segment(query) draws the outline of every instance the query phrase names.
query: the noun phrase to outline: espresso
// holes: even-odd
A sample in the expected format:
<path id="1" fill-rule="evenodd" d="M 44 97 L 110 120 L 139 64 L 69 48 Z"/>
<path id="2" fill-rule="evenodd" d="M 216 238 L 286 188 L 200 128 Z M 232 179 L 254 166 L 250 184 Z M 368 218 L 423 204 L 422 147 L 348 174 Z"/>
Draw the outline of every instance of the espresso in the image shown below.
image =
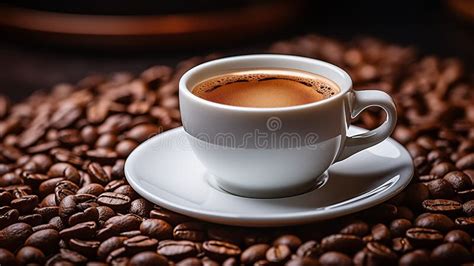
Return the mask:
<path id="1" fill-rule="evenodd" d="M 213 77 L 198 84 L 193 88 L 192 93 L 201 98 L 217 103 L 235 106 L 246 107 L 257 107 L 264 108 L 293 106 L 306 104 L 323 100 L 328 98 L 336 94 L 340 91 L 338 86 L 332 81 L 319 75 L 303 71 L 284 69 L 253 69 L 233 72 Z"/>

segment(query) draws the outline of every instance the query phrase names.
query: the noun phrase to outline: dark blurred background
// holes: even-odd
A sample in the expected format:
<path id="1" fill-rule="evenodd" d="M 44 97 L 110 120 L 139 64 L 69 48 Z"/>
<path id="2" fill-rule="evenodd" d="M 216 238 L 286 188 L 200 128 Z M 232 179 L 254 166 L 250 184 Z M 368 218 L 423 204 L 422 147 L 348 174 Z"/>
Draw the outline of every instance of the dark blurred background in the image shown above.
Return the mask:
<path id="1" fill-rule="evenodd" d="M 261 51 L 274 41 L 308 33 L 314 33 L 343 40 L 350 40 L 359 36 L 373 36 L 389 42 L 417 47 L 420 54 L 435 54 L 461 58 L 470 70 L 474 69 L 474 19 L 469 20 L 473 0 L 383 1 L 312 1 L 296 0 L 260 1 L 240 0 L 220 1 L 204 0 L 192 1 L 178 0 L 171 1 L 83 1 L 74 3 L 59 1 L 8 1 L 0 10 L 1 37 L 0 42 L 0 92 L 16 100 L 22 99 L 38 89 L 46 89 L 59 82 L 74 82 L 91 73 L 108 73 L 116 71 L 128 71 L 137 73 L 152 65 L 163 64 L 173 65 L 188 57 L 217 51 L 230 54 L 252 53 Z M 89 15 L 86 23 L 93 34 L 86 34 L 79 29 L 71 33 L 63 32 L 67 25 L 62 24 L 63 19 L 75 18 Z M 118 23 L 101 28 L 93 23 L 101 23 L 104 15 Z M 136 18 L 149 24 L 129 26 L 120 22 Z M 451 9 L 450 1 L 461 3 L 461 11 Z M 100 30 L 111 30 L 111 35 L 101 35 Z M 41 28 L 49 27 L 53 32 L 46 32 Z M 127 31 L 126 36 L 121 36 L 121 30 Z M 214 23 L 222 17 L 223 23 Z M 134 29 L 140 37 L 133 34 Z"/>

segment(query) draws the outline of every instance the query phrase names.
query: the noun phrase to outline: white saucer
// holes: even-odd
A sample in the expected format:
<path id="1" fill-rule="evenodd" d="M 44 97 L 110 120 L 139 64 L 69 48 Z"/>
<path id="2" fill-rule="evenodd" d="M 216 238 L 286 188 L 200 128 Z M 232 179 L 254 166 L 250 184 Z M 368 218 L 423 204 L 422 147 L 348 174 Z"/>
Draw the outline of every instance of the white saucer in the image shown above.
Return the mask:
<path id="1" fill-rule="evenodd" d="M 218 188 L 193 153 L 186 138 L 184 129 L 180 127 L 160 134 L 148 140 L 135 149 L 128 158 L 125 165 L 125 172 L 128 182 L 138 193 L 151 202 L 171 210 L 206 221 L 239 226 L 280 226 L 313 222 L 353 213 L 385 201 L 399 193 L 410 181 L 413 174 L 413 165 L 409 154 L 401 145 L 392 139 L 388 139 L 383 142 L 334 165 L 329 169 L 327 182 L 318 188 L 304 194 L 290 197 L 273 199 L 262 199 L 248 198 L 232 195 Z M 367 131 L 354 126 L 349 129 L 349 135 Z"/>

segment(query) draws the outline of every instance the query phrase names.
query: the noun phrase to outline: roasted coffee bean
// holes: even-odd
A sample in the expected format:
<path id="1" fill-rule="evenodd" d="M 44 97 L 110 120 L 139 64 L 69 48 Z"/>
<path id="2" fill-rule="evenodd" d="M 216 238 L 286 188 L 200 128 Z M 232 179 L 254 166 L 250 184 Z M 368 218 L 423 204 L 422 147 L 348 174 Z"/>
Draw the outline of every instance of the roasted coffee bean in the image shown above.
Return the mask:
<path id="1" fill-rule="evenodd" d="M 0 265 L 5 265 L 9 266 L 12 265 L 12 266 L 17 264 L 16 259 L 13 253 L 6 249 L 0 248 Z"/>
<path id="2" fill-rule="evenodd" d="M 397 237 L 404 236 L 406 231 L 410 228 L 412 227 L 412 223 L 409 220 L 405 219 L 395 219 L 397 220 L 393 220 L 390 225 L 390 230 L 391 234 L 393 237 Z"/>
<path id="3" fill-rule="evenodd" d="M 41 215 L 37 214 L 29 214 L 27 215 L 22 215 L 18 217 L 18 222 L 21 222 L 26 223 L 32 226 L 35 226 L 40 224 L 42 220 L 42 219 Z"/>
<path id="4" fill-rule="evenodd" d="M 322 253 L 322 249 L 320 245 L 315 241 L 313 240 L 311 240 L 304 243 L 297 249 L 296 254 L 301 257 L 309 257 L 316 258 Z"/>
<path id="5" fill-rule="evenodd" d="M 87 170 L 91 177 L 93 178 L 94 182 L 96 182 L 100 184 L 107 184 L 110 180 L 110 178 L 99 163 L 92 162 L 87 166 Z"/>
<path id="6" fill-rule="evenodd" d="M 145 252 L 139 253 L 132 257 L 129 262 L 128 265 L 133 266 L 167 266 L 168 262 L 166 258 L 154 252 L 153 252 L 147 251 L 149 252 Z"/>
<path id="7" fill-rule="evenodd" d="M 75 195 L 71 195 L 67 196 L 60 202 L 59 207 L 59 216 L 63 219 L 67 219 L 78 211 L 84 210 L 91 207 L 95 207 L 96 205 L 95 200 L 96 202 L 96 197 L 92 195 L 86 194 L 77 194 Z"/>
<path id="8" fill-rule="evenodd" d="M 184 259 L 180 261 L 175 265 L 179 266 L 201 266 L 203 265 L 200 259 L 195 257 L 191 258 Z"/>
<path id="9" fill-rule="evenodd" d="M 365 236 L 369 231 L 369 225 L 366 223 L 362 221 L 356 221 L 358 222 L 354 222 L 346 226 L 342 229 L 340 231 L 341 234 L 345 234 L 354 235 L 361 237 Z"/>
<path id="10" fill-rule="evenodd" d="M 90 194 L 95 196 L 99 196 L 101 194 L 105 192 L 104 187 L 101 185 L 96 183 L 92 183 L 82 187 L 78 190 L 77 191 L 78 194 Z"/>
<path id="11" fill-rule="evenodd" d="M 128 239 L 123 242 L 125 248 L 129 254 L 134 254 L 139 252 L 156 250 L 158 244 L 158 240 L 145 236 L 140 235 Z"/>
<path id="12" fill-rule="evenodd" d="M 109 207 L 105 206 L 97 206 L 96 208 L 98 212 L 98 219 L 100 223 L 103 223 L 112 217 L 113 217 L 117 214 Z"/>
<path id="13" fill-rule="evenodd" d="M 173 237 L 176 239 L 180 240 L 199 241 L 204 241 L 206 237 L 205 229 L 203 224 L 198 222 L 187 222 L 179 224 L 173 229 Z"/>
<path id="14" fill-rule="evenodd" d="M 187 217 L 182 215 L 165 209 L 159 208 L 160 209 L 155 209 L 151 211 L 150 212 L 150 218 L 153 218 L 160 219 L 164 220 L 172 225 L 176 225 L 191 220 Z"/>
<path id="15" fill-rule="evenodd" d="M 47 229 L 35 232 L 29 236 L 26 240 L 24 244 L 27 246 L 30 246 L 35 247 L 41 250 L 45 253 L 50 253 L 58 249 L 58 246 L 60 238 L 58 231 L 54 229 Z"/>
<path id="16" fill-rule="evenodd" d="M 115 147 L 115 151 L 116 151 L 118 156 L 122 158 L 126 158 L 138 145 L 139 144 L 135 141 L 133 140 L 122 140 L 124 141 L 120 141 Z"/>
<path id="17" fill-rule="evenodd" d="M 240 255 L 241 251 L 239 247 L 230 243 L 214 240 L 208 240 L 210 241 L 205 241 L 203 244 L 203 248 L 207 256 L 208 256 L 217 260 L 223 260 L 229 257 L 233 257 L 238 256 Z"/>
<path id="18" fill-rule="evenodd" d="M 47 222 L 50 224 L 51 224 L 56 227 L 59 231 L 65 228 L 65 225 L 61 218 L 58 216 L 52 218 Z"/>
<path id="19" fill-rule="evenodd" d="M 145 235 L 158 239 L 165 239 L 170 238 L 173 234 L 173 230 L 172 226 L 165 221 L 164 220 L 156 219 L 146 219 L 141 223 L 140 228 L 140 232 Z"/>
<path id="20" fill-rule="evenodd" d="M 113 180 L 108 183 L 104 188 L 106 192 L 112 192 L 119 187 L 127 183 L 124 181 L 126 180 L 120 179 L 116 180 Z"/>
<path id="21" fill-rule="evenodd" d="M 138 194 L 134 191 L 132 187 L 128 185 L 122 185 L 114 190 L 113 192 L 121 194 L 127 196 L 132 200 L 136 199 L 138 196 Z"/>
<path id="22" fill-rule="evenodd" d="M 276 245 L 278 246 L 274 246 L 267 250 L 266 254 L 266 258 L 269 262 L 274 263 L 284 263 L 289 260 L 291 256 L 291 252 L 290 248 L 286 245 Z"/>
<path id="23" fill-rule="evenodd" d="M 49 229 L 53 229 L 57 231 L 58 229 L 55 225 L 46 223 L 47 224 L 42 224 L 34 227 L 32 228 L 33 232 L 37 232 L 43 230 Z"/>
<path id="24" fill-rule="evenodd" d="M 430 265 L 431 263 L 429 253 L 424 250 L 416 250 L 402 256 L 399 261 L 400 266 L 401 265 Z"/>
<path id="25" fill-rule="evenodd" d="M 101 205 L 109 207 L 117 211 L 127 210 L 129 207 L 131 201 L 129 197 L 122 194 L 117 193 L 113 192 L 105 192 L 103 193 L 97 197 L 97 202 Z"/>
<path id="26" fill-rule="evenodd" d="M 110 252 L 110 253 L 106 259 L 106 262 L 109 264 L 123 265 L 127 265 L 128 261 L 125 261 L 125 263 L 121 264 L 119 264 L 117 260 L 121 258 L 126 258 L 127 252 L 124 246 Z M 128 260 L 128 258 L 126 259 Z"/>
<path id="27" fill-rule="evenodd" d="M 397 237 L 392 240 L 392 248 L 395 252 L 403 254 L 407 252 L 412 250 L 413 248 L 412 244 L 410 242 L 407 238 L 403 237 Z"/>
<path id="28" fill-rule="evenodd" d="M 474 189 L 467 189 L 469 190 L 459 191 L 457 195 L 464 201 L 468 201 L 472 199 L 473 197 L 474 199 Z"/>
<path id="29" fill-rule="evenodd" d="M 431 196 L 434 198 L 447 199 L 451 198 L 454 194 L 454 190 L 451 184 L 447 181 L 443 179 L 437 179 L 427 183 L 428 188 Z"/>
<path id="30" fill-rule="evenodd" d="M 391 236 L 391 234 L 389 228 L 383 224 L 377 224 L 373 226 L 371 230 L 371 234 L 374 241 L 385 242 L 389 241 Z"/>
<path id="31" fill-rule="evenodd" d="M 335 234 L 326 237 L 321 240 L 321 247 L 326 251 L 335 251 L 351 253 L 355 252 L 363 247 L 364 243 L 361 238 L 353 235 Z"/>
<path id="32" fill-rule="evenodd" d="M 73 250 L 85 256 L 89 257 L 93 257 L 97 254 L 97 250 L 100 244 L 100 242 L 98 241 L 90 240 L 70 239 L 68 243 L 68 246 Z"/>
<path id="33" fill-rule="evenodd" d="M 123 236 L 130 238 L 133 237 L 142 235 L 140 231 L 141 230 L 133 230 L 131 231 L 121 232 L 120 235 Z"/>
<path id="34" fill-rule="evenodd" d="M 69 239 L 74 238 L 85 240 L 92 239 L 95 235 L 96 227 L 96 223 L 91 221 L 87 222 L 85 222 L 77 224 L 71 227 L 64 229 L 59 232 L 61 238 L 65 239 Z"/>
<path id="35" fill-rule="evenodd" d="M 452 164 L 448 162 L 443 162 L 439 164 L 438 164 L 431 169 L 430 173 L 439 177 L 442 177 L 447 174 L 447 173 L 455 170 L 455 166 Z"/>
<path id="36" fill-rule="evenodd" d="M 60 255 L 58 259 L 63 260 L 59 263 L 63 264 L 65 262 L 63 261 L 69 262 L 74 265 L 81 265 L 87 262 L 87 258 L 77 252 L 67 249 L 63 248 L 59 251 L 61 252 L 57 255 Z"/>
<path id="37" fill-rule="evenodd" d="M 10 203 L 10 207 L 17 209 L 20 213 L 21 214 L 27 214 L 33 211 L 34 208 L 38 205 L 39 201 L 39 200 L 38 196 L 34 195 L 27 195 L 20 198 L 12 200 Z"/>
<path id="38" fill-rule="evenodd" d="M 465 202 L 462 206 L 462 208 L 464 212 L 466 215 L 471 217 L 474 216 L 474 200 L 472 200 Z"/>
<path id="39" fill-rule="evenodd" d="M 463 263 L 467 262 L 471 260 L 471 254 L 466 248 L 461 245 L 457 243 L 446 243 L 437 247 L 432 251 L 431 256 L 432 261 L 437 263 L 441 265 L 459 265 Z"/>
<path id="40" fill-rule="evenodd" d="M 242 252 L 240 259 L 241 262 L 246 265 L 251 265 L 260 260 L 261 260 L 265 259 L 266 255 L 266 253 L 270 247 L 268 244 L 256 244 L 249 247 Z"/>
<path id="41" fill-rule="evenodd" d="M 331 251 L 329 252 L 323 253 L 319 259 L 320 264 L 323 265 L 352 265 L 352 261 L 350 257 L 343 253 Z"/>
<path id="42" fill-rule="evenodd" d="M 414 208 L 419 208 L 424 200 L 428 199 L 430 195 L 430 191 L 428 187 L 423 184 L 419 183 L 415 183 L 410 185 L 409 185 L 406 191 L 405 200 L 406 204 L 411 207 Z"/>
<path id="43" fill-rule="evenodd" d="M 135 214 L 141 217 L 148 217 L 150 212 L 153 208 L 153 205 L 149 202 L 146 200 L 142 198 L 138 198 L 138 199 L 133 200 L 130 205 L 129 212 L 133 214 Z"/>
<path id="44" fill-rule="evenodd" d="M 369 252 L 374 261 L 376 261 L 381 264 L 395 264 L 397 257 L 397 255 L 389 248 L 382 244 L 375 242 L 371 242 L 366 245 L 367 252 L 368 251 Z"/>
<path id="45" fill-rule="evenodd" d="M 442 178 L 451 184 L 455 191 L 459 191 L 471 188 L 472 184 L 471 179 L 464 173 L 460 171 L 453 171 L 448 173 Z"/>
<path id="46" fill-rule="evenodd" d="M 274 240 L 273 244 L 274 246 L 281 245 L 287 245 L 292 251 L 296 251 L 298 248 L 302 243 L 301 239 L 298 237 L 294 235 L 283 235 Z"/>
<path id="47" fill-rule="evenodd" d="M 227 259 L 221 264 L 224 266 L 236 266 L 241 265 L 237 262 L 239 261 L 235 258 L 232 257 Z"/>
<path id="48" fill-rule="evenodd" d="M 120 215 L 109 218 L 104 224 L 104 226 L 111 225 L 115 226 L 118 231 L 121 232 L 127 231 L 138 230 L 142 222 L 141 218 L 135 215 L 131 214 L 127 214 L 125 215 Z"/>
<path id="49" fill-rule="evenodd" d="M 443 241 L 444 236 L 437 230 L 425 228 L 412 228 L 406 231 L 406 236 L 412 245 L 416 246 L 417 247 L 431 247 L 436 245 Z"/>
<path id="50" fill-rule="evenodd" d="M 10 208 L 12 207 L 6 206 L 2 206 L 4 207 L 0 207 L 0 229 L 4 229 L 3 228 L 16 222 L 18 222 L 17 221 L 19 217 L 19 212 L 15 209 Z"/>
<path id="51" fill-rule="evenodd" d="M 441 214 L 436 214 L 427 213 L 419 215 L 415 221 L 415 226 L 420 227 L 434 229 L 438 230 L 442 232 L 446 232 L 448 231 L 454 227 L 454 223 L 453 222 L 450 218 L 445 215 Z"/>
<path id="52" fill-rule="evenodd" d="M 25 265 L 38 264 L 40 265 L 43 264 L 45 260 L 45 256 L 42 251 L 34 247 L 26 246 L 17 251 L 16 258 L 17 262 L 21 265 Z"/>
<path id="53" fill-rule="evenodd" d="M 444 241 L 446 242 L 457 243 L 463 245 L 468 248 L 471 247 L 472 242 L 471 239 L 470 235 L 464 231 L 460 230 L 455 230 L 448 232 L 445 236 Z"/>
<path id="54" fill-rule="evenodd" d="M 113 236 L 115 237 L 111 237 L 104 241 L 100 244 L 97 250 L 97 255 L 99 259 L 103 259 L 107 257 L 112 251 L 122 247 L 124 246 L 123 242 L 128 239 L 126 238 L 128 237 L 118 236 Z"/>
<path id="55" fill-rule="evenodd" d="M 474 153 L 470 153 L 460 158 L 456 163 L 456 167 L 461 170 L 469 169 L 473 169 L 474 167 Z"/>
<path id="56" fill-rule="evenodd" d="M 422 206 L 423 204 L 423 207 L 426 211 L 431 212 L 442 213 L 448 215 L 452 215 L 458 212 L 462 209 L 462 205 L 458 202 L 453 200 L 439 199 L 430 199 L 423 201 Z"/>
<path id="57" fill-rule="evenodd" d="M 70 196 L 75 195 L 79 188 L 76 184 L 70 181 L 64 180 L 57 183 L 54 191 L 55 195 L 56 203 L 59 205 L 62 201 L 62 200 L 68 196 Z"/>
<path id="58" fill-rule="evenodd" d="M 11 250 L 15 250 L 19 246 L 24 243 L 24 242 L 33 232 L 31 226 L 25 223 L 14 223 L 0 230 L 0 248 L 5 248 Z"/>
<path id="59" fill-rule="evenodd" d="M 90 221 L 95 221 L 97 222 L 99 218 L 99 214 L 97 208 L 95 207 L 90 207 L 82 211 L 80 211 L 72 215 L 68 218 L 68 223 L 70 226 L 75 225 L 79 223 Z"/>
<path id="60" fill-rule="evenodd" d="M 184 241 L 164 240 L 159 242 L 157 250 L 158 253 L 174 261 L 179 261 L 184 259 L 188 257 L 192 257 L 197 255 L 198 251 L 196 246 L 193 242 L 189 241 Z"/>

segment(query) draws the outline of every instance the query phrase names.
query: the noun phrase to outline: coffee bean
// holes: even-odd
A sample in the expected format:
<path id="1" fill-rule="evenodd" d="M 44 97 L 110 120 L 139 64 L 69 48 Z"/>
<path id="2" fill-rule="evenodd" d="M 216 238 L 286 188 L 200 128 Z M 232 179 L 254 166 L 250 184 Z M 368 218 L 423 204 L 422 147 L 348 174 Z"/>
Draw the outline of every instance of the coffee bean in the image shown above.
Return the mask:
<path id="1" fill-rule="evenodd" d="M 65 180 L 64 180 L 57 183 L 54 191 L 55 195 L 56 203 L 57 204 L 59 205 L 63 200 L 65 197 L 75 195 L 79 188 L 77 185 L 72 182 Z"/>
<path id="2" fill-rule="evenodd" d="M 217 240 L 225 242 L 228 242 L 236 245 L 240 245 L 242 241 L 242 232 L 239 228 L 235 227 L 225 226 L 212 224 L 214 225 L 209 225 L 207 228 L 207 235 L 208 239 Z"/>
<path id="3" fill-rule="evenodd" d="M 416 183 L 409 185 L 406 191 L 405 201 L 407 205 L 413 207 L 411 208 L 416 208 L 420 207 L 423 201 L 429 198 L 430 194 L 430 191 L 428 187 L 423 184 L 419 183 Z"/>
<path id="4" fill-rule="evenodd" d="M 430 199 L 423 201 L 422 205 L 425 210 L 431 212 L 441 213 L 449 215 L 452 215 L 458 212 L 462 209 L 462 205 L 459 202 L 451 200 L 441 199 Z"/>
<path id="5" fill-rule="evenodd" d="M 471 258 L 471 254 L 466 248 L 461 245 L 457 243 L 446 243 L 437 247 L 432 251 L 431 255 L 431 259 L 437 263 L 444 265 L 459 265 L 463 263 L 468 262 Z"/>
<path id="6" fill-rule="evenodd" d="M 241 251 L 239 247 L 230 243 L 214 240 L 208 240 L 210 241 L 205 241 L 203 244 L 203 248 L 207 256 L 208 256 L 217 260 L 223 260 L 229 257 L 233 257 L 238 256 L 240 255 Z M 268 255 L 267 258 L 268 260 Z"/>
<path id="7" fill-rule="evenodd" d="M 374 241 L 385 242 L 389 241 L 391 236 L 391 234 L 389 228 L 383 224 L 377 224 L 372 227 L 371 234 Z"/>
<path id="8" fill-rule="evenodd" d="M 98 241 L 90 240 L 70 239 L 68 243 L 69 247 L 73 250 L 83 255 L 88 257 L 92 257 L 96 255 L 100 242 Z"/>
<path id="9" fill-rule="evenodd" d="M 294 235 L 283 235 L 274 240 L 273 244 L 274 246 L 279 245 L 287 245 L 292 251 L 296 251 L 298 248 L 302 243 L 301 239 L 298 237 Z"/>
<path id="10" fill-rule="evenodd" d="M 120 215 L 109 218 L 104 224 L 104 226 L 111 225 L 115 226 L 118 231 L 121 232 L 127 231 L 138 230 L 142 222 L 141 218 L 135 215 L 131 214 L 127 214 L 125 215 Z"/>
<path id="11" fill-rule="evenodd" d="M 78 190 L 77 191 L 78 194 L 90 194 L 95 196 L 99 196 L 101 194 L 105 192 L 104 187 L 101 185 L 96 183 L 93 183 L 83 186 Z"/>
<path id="12" fill-rule="evenodd" d="M 435 198 L 446 199 L 448 199 L 454 195 L 454 190 L 451 184 L 445 180 L 443 179 L 437 179 L 427 183 L 428 188 L 431 196 Z"/>
<path id="13" fill-rule="evenodd" d="M 105 192 L 103 193 L 97 197 L 97 202 L 101 205 L 109 207 L 117 211 L 126 210 L 129 206 L 131 201 L 129 197 L 122 194 L 117 193 L 113 192 Z"/>
<path id="14" fill-rule="evenodd" d="M 158 244 L 158 240 L 145 236 L 140 235 L 138 236 L 132 237 L 124 241 L 123 243 L 126 250 L 129 254 L 134 254 L 140 252 L 155 250 L 156 250 Z"/>
<path id="15" fill-rule="evenodd" d="M 441 177 L 445 176 L 447 173 L 455 170 L 455 166 L 452 164 L 448 162 L 443 162 L 439 164 L 438 164 L 431 169 L 430 174 L 437 175 L 435 176 Z"/>
<path id="16" fill-rule="evenodd" d="M 376 261 L 381 264 L 394 264 L 397 258 L 397 256 L 391 249 L 384 245 L 376 242 L 371 242 L 366 245 L 366 250 L 370 253 L 370 257 L 372 257 L 373 261 Z"/>
<path id="17" fill-rule="evenodd" d="M 126 133 L 126 137 L 130 139 L 132 139 L 140 143 L 156 134 L 161 130 L 158 126 L 150 124 L 143 124 L 135 127 Z"/>
<path id="18" fill-rule="evenodd" d="M 471 154 L 468 154 L 459 159 L 456 163 L 456 167 L 461 170 L 470 169 L 474 168 L 474 153 L 469 153 Z"/>
<path id="19" fill-rule="evenodd" d="M 474 216 L 474 200 L 472 200 L 465 202 L 462 206 L 462 208 L 464 212 L 467 216 Z"/>
<path id="20" fill-rule="evenodd" d="M 10 252 L 10 251 L 6 249 L 0 248 L 0 265 L 6 265 L 10 266 L 11 265 L 15 265 L 17 264 L 16 261 L 14 254 Z"/>
<path id="21" fill-rule="evenodd" d="M 157 250 L 158 253 L 174 261 L 179 261 L 184 259 L 190 257 L 196 256 L 198 252 L 196 246 L 193 242 L 189 241 L 180 241 L 168 240 L 164 240 L 159 242 Z"/>
<path id="22" fill-rule="evenodd" d="M 364 243 L 361 238 L 353 235 L 334 234 L 326 237 L 322 239 L 321 243 L 321 247 L 326 251 L 335 251 L 351 253 L 355 252 L 363 247 Z"/>
<path id="23" fill-rule="evenodd" d="M 110 180 L 110 178 L 99 163 L 92 162 L 87 166 L 87 170 L 91 177 L 93 178 L 94 182 L 96 182 L 100 184 L 107 184 Z"/>
<path id="24" fill-rule="evenodd" d="M 99 218 L 99 214 L 97 208 L 95 207 L 90 207 L 82 211 L 80 211 L 70 216 L 68 220 L 68 224 L 72 226 L 82 222 L 93 221 L 97 222 Z"/>
<path id="25" fill-rule="evenodd" d="M 28 237 L 24 243 L 25 245 L 35 247 L 41 250 L 45 253 L 50 253 L 57 250 L 60 238 L 58 231 L 54 229 L 46 229 L 39 231 L 35 232 Z"/>
<path id="26" fill-rule="evenodd" d="M 24 243 L 24 242 L 33 232 L 31 226 L 25 223 L 14 223 L 0 230 L 0 248 L 5 248 L 11 250 L 15 250 L 19 246 Z"/>
<path id="27" fill-rule="evenodd" d="M 141 223 L 140 228 L 140 232 L 145 235 L 158 239 L 165 239 L 170 238 L 173 234 L 173 229 L 170 224 L 169 224 L 163 220 L 157 219 L 146 219 Z"/>
<path id="28" fill-rule="evenodd" d="M 399 261 L 400 265 L 430 265 L 431 262 L 429 254 L 424 250 L 416 250 L 402 256 Z"/>
<path id="29" fill-rule="evenodd" d="M 51 224 L 59 231 L 65 228 L 65 225 L 62 220 L 59 216 L 56 216 L 52 218 L 47 222 L 50 224 Z"/>
<path id="30" fill-rule="evenodd" d="M 42 219 L 41 215 L 37 214 L 29 214 L 27 215 L 22 215 L 18 217 L 18 222 L 21 222 L 26 223 L 32 226 L 35 226 L 40 224 L 42 220 Z"/>
<path id="31" fill-rule="evenodd" d="M 133 214 L 135 214 L 141 217 L 148 217 L 149 214 L 153 207 L 153 205 L 149 202 L 146 200 L 142 198 L 138 198 L 138 199 L 133 200 L 130 205 L 129 212 Z"/>
<path id="32" fill-rule="evenodd" d="M 268 244 L 256 244 L 249 247 L 243 251 L 241 255 L 240 260 L 243 264 L 248 265 L 254 264 L 257 261 L 265 259 L 266 255 L 266 253 L 270 247 Z"/>
<path id="33" fill-rule="evenodd" d="M 114 190 L 113 192 L 121 194 L 127 196 L 132 200 L 136 199 L 138 196 L 136 192 L 135 192 L 131 186 L 127 185 L 122 185 Z"/>
<path id="34" fill-rule="evenodd" d="M 467 189 L 469 190 L 459 191 L 457 195 L 464 201 L 468 201 L 472 199 L 473 197 L 474 199 L 474 189 Z"/>
<path id="35" fill-rule="evenodd" d="M 180 266 L 201 266 L 203 265 L 200 259 L 193 257 L 195 258 L 188 258 L 180 261 L 175 265 Z"/>
<path id="36" fill-rule="evenodd" d="M 122 140 L 124 141 L 120 141 L 115 147 L 115 151 L 116 151 L 118 156 L 122 158 L 126 158 L 138 145 L 139 144 L 135 141 L 131 140 Z"/>
<path id="37" fill-rule="evenodd" d="M 181 240 L 200 241 L 204 241 L 206 237 L 205 229 L 203 224 L 202 223 L 194 222 L 186 222 L 184 223 L 178 224 L 173 230 L 173 237 L 176 239 Z"/>
<path id="38" fill-rule="evenodd" d="M 19 212 L 15 209 L 10 208 L 12 207 L 6 206 L 2 206 L 4 207 L 0 207 L 0 228 L 3 228 L 16 222 L 18 222 L 17 221 L 19 217 Z"/>
<path id="39" fill-rule="evenodd" d="M 443 241 L 443 235 L 437 230 L 425 228 L 412 228 L 406 231 L 406 236 L 410 242 L 412 244 L 417 247 L 431 247 L 436 245 Z"/>
<path id="40" fill-rule="evenodd" d="M 322 249 L 320 245 L 315 241 L 313 240 L 311 240 L 304 243 L 297 249 L 296 254 L 301 257 L 309 257 L 316 258 L 322 253 Z"/>
<path id="41" fill-rule="evenodd" d="M 141 265 L 148 266 L 157 266 L 155 265 L 162 266 L 167 266 L 168 262 L 166 258 L 154 252 L 153 252 L 147 251 L 149 252 L 145 252 L 139 253 L 132 257 L 129 262 L 128 265 L 133 266 L 143 266 Z"/>
<path id="42" fill-rule="evenodd" d="M 274 246 L 267 250 L 266 254 L 266 258 L 269 262 L 274 263 L 283 263 L 289 260 L 291 256 L 291 252 L 290 248 L 286 245 L 276 245 L 278 246 Z"/>
<path id="43" fill-rule="evenodd" d="M 45 207 L 35 208 L 33 211 L 33 213 L 41 215 L 43 221 L 48 221 L 52 218 L 59 215 L 59 207 L 55 206 L 50 206 L 52 207 Z"/>
<path id="44" fill-rule="evenodd" d="M 369 227 L 368 224 L 362 221 L 358 221 L 348 225 L 342 229 L 340 231 L 341 234 L 345 234 L 354 235 L 361 237 L 365 236 L 369 231 Z"/>
<path id="45" fill-rule="evenodd" d="M 448 231 L 455 226 L 453 222 L 450 218 L 445 215 L 441 214 L 434 214 L 426 213 L 417 217 L 415 221 L 415 226 L 420 227 L 434 229 L 444 232 Z"/>
<path id="46" fill-rule="evenodd" d="M 471 179 L 464 173 L 460 171 L 453 171 L 448 173 L 442 178 L 451 184 L 455 191 L 458 191 L 467 189 L 471 188 L 472 184 Z"/>
<path id="47" fill-rule="evenodd" d="M 90 207 L 95 207 L 96 205 L 95 200 L 96 202 L 96 197 L 92 195 L 86 194 L 78 194 L 74 195 L 71 195 L 67 196 L 60 202 L 59 207 L 59 216 L 63 219 L 69 219 L 70 216 L 74 215 L 77 211 L 84 210 Z"/>
<path id="48" fill-rule="evenodd" d="M 472 242 L 469 234 L 461 230 L 452 230 L 445 235 L 444 241 L 446 242 L 457 243 L 463 245 L 468 248 L 471 247 Z"/>
<path id="49" fill-rule="evenodd" d="M 413 248 L 412 244 L 410 242 L 407 238 L 403 237 L 397 237 L 392 240 L 392 248 L 395 252 L 403 254 L 407 252 L 412 250 Z"/>
<path id="50" fill-rule="evenodd" d="M 21 214 L 26 214 L 32 212 L 34 208 L 38 205 L 39 201 L 39 200 L 38 196 L 34 195 L 26 195 L 22 197 L 17 199 L 13 199 L 10 203 L 11 207 L 17 209 L 20 213 Z"/>
<path id="51" fill-rule="evenodd" d="M 320 264 L 323 265 L 352 265 L 352 261 L 350 257 L 349 257 L 343 253 L 332 251 L 322 254 L 319 260 Z"/>
<path id="52" fill-rule="evenodd" d="M 412 227 L 412 223 L 407 219 L 395 219 L 397 220 L 393 220 L 390 225 L 390 231 L 392 236 L 397 237 L 404 236 L 406 231 L 410 228 Z"/>
<path id="53" fill-rule="evenodd" d="M 22 265 L 39 264 L 43 264 L 45 260 L 45 256 L 42 251 L 34 247 L 25 246 L 18 251 L 16 257 L 17 262 Z"/>
<path id="54" fill-rule="evenodd" d="M 96 227 L 96 223 L 91 221 L 87 222 L 85 222 L 77 224 L 71 227 L 64 229 L 59 232 L 61 238 L 65 239 L 69 239 L 74 238 L 85 240 L 92 239 L 95 235 Z"/>
<path id="55" fill-rule="evenodd" d="M 126 238 L 128 237 L 118 236 L 113 236 L 102 242 L 99 246 L 97 250 L 97 256 L 101 259 L 103 259 L 107 257 L 112 251 L 122 247 L 124 246 L 123 242 L 128 239 Z"/>

